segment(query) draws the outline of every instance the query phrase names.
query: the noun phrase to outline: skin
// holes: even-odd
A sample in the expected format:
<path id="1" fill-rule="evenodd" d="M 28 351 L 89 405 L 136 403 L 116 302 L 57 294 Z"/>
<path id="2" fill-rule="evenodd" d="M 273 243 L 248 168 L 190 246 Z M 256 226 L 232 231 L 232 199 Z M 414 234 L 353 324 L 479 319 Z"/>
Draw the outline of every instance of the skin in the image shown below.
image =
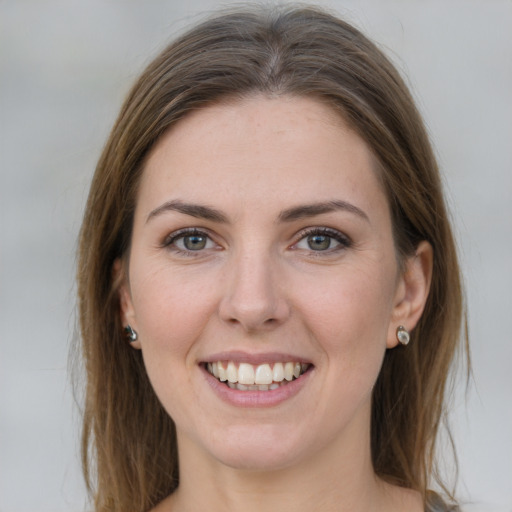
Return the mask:
<path id="1" fill-rule="evenodd" d="M 150 380 L 164 407 L 176 423 L 180 465 L 180 488 L 156 508 L 157 512 L 197 510 L 271 510 L 422 511 L 421 499 L 416 493 L 383 483 L 373 473 L 370 450 L 371 393 L 386 350 L 397 346 L 396 327 L 401 324 L 411 330 L 420 318 L 428 292 L 433 255 L 428 243 L 421 243 L 400 274 L 395 250 L 388 202 L 376 173 L 377 166 L 366 144 L 341 118 L 320 102 L 305 98 L 254 96 L 246 99 L 214 105 L 190 114 L 166 133 L 148 158 L 138 194 L 129 259 L 115 263 L 125 280 L 120 290 L 123 323 L 131 325 L 140 335 L 133 348 L 141 349 Z M 278 358 L 287 353 L 313 366 L 299 390 L 284 401 L 270 406 L 235 405 L 221 398 L 206 379 L 203 364 L 211 355 L 236 350 L 240 358 L 269 354 Z M 334 201 L 343 202 L 346 207 L 286 218 L 282 213 L 301 206 Z M 188 250 L 182 229 L 197 229 L 206 236 L 204 249 Z M 209 207 L 224 218 L 205 218 L 200 210 L 176 208 L 177 202 Z M 304 230 L 329 228 L 316 239 Z"/>

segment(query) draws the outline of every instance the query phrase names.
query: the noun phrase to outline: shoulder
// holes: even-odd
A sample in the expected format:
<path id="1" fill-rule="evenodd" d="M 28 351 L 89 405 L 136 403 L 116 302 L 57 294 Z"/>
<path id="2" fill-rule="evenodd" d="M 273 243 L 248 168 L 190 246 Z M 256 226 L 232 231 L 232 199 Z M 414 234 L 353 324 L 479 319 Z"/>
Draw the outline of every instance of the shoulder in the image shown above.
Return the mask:
<path id="1" fill-rule="evenodd" d="M 460 508 L 456 505 L 449 504 L 444 501 L 437 493 L 431 492 L 428 494 L 425 512 L 460 512 Z"/>

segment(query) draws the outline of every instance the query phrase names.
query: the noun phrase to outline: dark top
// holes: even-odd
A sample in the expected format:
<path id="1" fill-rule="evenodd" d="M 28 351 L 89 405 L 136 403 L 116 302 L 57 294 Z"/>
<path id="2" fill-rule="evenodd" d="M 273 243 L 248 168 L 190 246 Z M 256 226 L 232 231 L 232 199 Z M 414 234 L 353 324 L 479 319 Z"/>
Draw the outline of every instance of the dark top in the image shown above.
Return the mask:
<path id="1" fill-rule="evenodd" d="M 433 492 L 429 494 L 426 507 L 424 512 L 458 512 L 461 510 L 457 506 L 451 505 L 446 504 L 442 498 L 438 495 Z"/>

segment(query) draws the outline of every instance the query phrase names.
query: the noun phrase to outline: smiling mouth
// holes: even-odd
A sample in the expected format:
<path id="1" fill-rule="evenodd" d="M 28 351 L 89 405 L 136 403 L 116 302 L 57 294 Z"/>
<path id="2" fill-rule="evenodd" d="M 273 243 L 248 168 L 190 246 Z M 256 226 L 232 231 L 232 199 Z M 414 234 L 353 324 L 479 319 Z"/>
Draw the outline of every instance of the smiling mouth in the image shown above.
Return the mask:
<path id="1" fill-rule="evenodd" d="M 239 363 L 238 365 L 233 361 L 218 361 L 205 364 L 206 370 L 219 381 L 224 383 L 232 389 L 236 389 L 242 391 L 269 391 L 277 389 L 298 378 L 310 369 L 312 365 L 308 363 L 292 362 L 286 362 L 266 363 L 258 365 L 254 365 L 247 363 Z"/>

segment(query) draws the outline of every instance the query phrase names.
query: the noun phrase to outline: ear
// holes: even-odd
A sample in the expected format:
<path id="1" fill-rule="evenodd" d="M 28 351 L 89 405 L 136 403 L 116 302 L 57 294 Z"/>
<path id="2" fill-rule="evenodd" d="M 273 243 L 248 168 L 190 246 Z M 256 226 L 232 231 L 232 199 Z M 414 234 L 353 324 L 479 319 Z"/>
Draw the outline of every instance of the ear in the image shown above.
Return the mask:
<path id="1" fill-rule="evenodd" d="M 115 287 L 119 296 L 120 312 L 121 320 L 123 327 L 129 325 L 136 331 L 138 331 L 135 313 L 132 301 L 131 295 L 125 263 L 119 258 L 114 261 L 113 270 Z M 137 349 L 141 349 L 140 341 L 130 342 L 130 346 Z"/>
<path id="2" fill-rule="evenodd" d="M 424 309 L 429 293 L 432 274 L 433 260 L 433 250 L 431 245 L 427 241 L 422 241 L 418 246 L 413 256 L 408 257 L 405 263 L 405 268 L 398 281 L 394 299 L 394 304 L 387 336 L 387 348 L 394 348 L 398 343 L 396 335 L 396 330 L 398 326 L 403 325 L 408 331 L 412 331 L 420 319 Z"/>

